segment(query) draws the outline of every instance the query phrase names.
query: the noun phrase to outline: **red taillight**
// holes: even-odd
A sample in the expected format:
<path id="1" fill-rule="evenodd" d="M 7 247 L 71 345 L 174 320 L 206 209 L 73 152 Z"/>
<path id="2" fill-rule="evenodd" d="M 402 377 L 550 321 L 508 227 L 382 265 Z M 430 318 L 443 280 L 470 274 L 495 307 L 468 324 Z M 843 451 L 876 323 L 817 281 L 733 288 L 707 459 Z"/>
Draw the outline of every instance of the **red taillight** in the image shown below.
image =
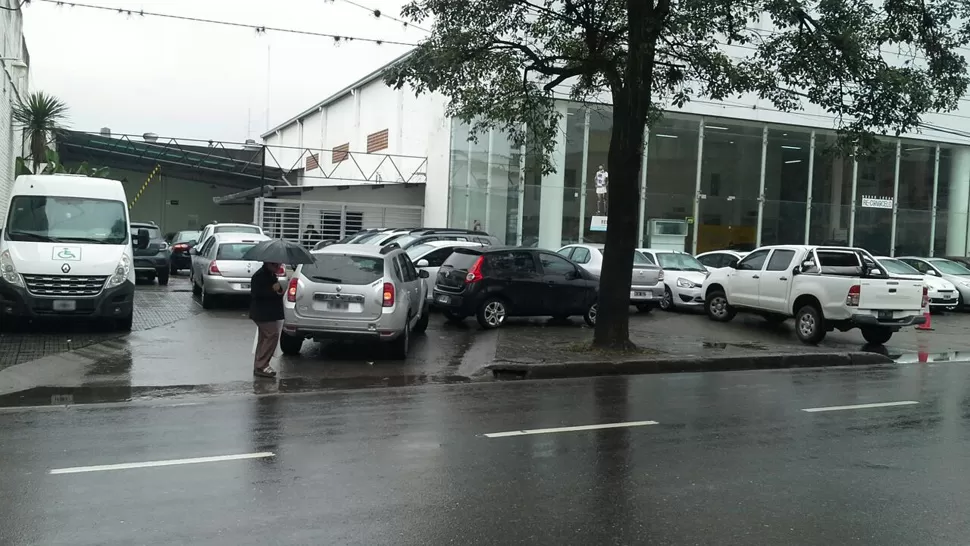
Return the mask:
<path id="1" fill-rule="evenodd" d="M 383 307 L 390 307 L 394 306 L 395 300 L 395 289 L 393 283 L 383 283 Z"/>
<path id="2" fill-rule="evenodd" d="M 287 291 L 286 296 L 288 302 L 295 302 L 296 300 L 298 283 L 298 279 L 295 277 L 290 280 Z"/>
<path id="3" fill-rule="evenodd" d="M 173 250 L 176 251 L 184 251 L 188 249 L 188 245 L 186 244 L 180 243 L 173 246 Z"/>
<path id="4" fill-rule="evenodd" d="M 484 259 L 482 256 L 479 256 L 468 272 L 465 279 L 465 283 L 472 283 L 480 281 L 484 278 L 481 273 L 481 269 Z"/>
<path id="5" fill-rule="evenodd" d="M 845 305 L 850 306 L 858 306 L 860 301 L 861 285 L 853 285 L 849 290 L 846 300 Z"/>
<path id="6" fill-rule="evenodd" d="M 928 287 L 924 285 L 923 288 L 922 307 L 925 308 L 929 306 L 929 304 Z"/>
<path id="7" fill-rule="evenodd" d="M 212 261 L 214 262 L 211 262 L 208 271 L 209 275 L 221 275 L 221 273 L 220 269 L 219 269 L 216 261 Z"/>
<path id="8" fill-rule="evenodd" d="M 286 275 L 285 266 L 281 264 L 278 268 L 277 272 L 277 276 L 279 277 L 284 276 Z"/>

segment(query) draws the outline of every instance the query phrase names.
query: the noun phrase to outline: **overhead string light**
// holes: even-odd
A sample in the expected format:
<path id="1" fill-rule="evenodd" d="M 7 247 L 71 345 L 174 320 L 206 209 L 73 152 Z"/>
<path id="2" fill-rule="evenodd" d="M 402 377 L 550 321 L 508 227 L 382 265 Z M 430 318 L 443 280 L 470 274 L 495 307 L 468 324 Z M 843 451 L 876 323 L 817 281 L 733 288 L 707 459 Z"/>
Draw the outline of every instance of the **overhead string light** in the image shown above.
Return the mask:
<path id="1" fill-rule="evenodd" d="M 365 42 L 379 45 L 383 44 L 416 47 L 417 44 L 391 40 L 368 38 L 324 33 L 234 22 L 202 18 L 151 12 L 140 9 L 131 9 L 102 6 L 62 0 L 32 0 L 36 2 L 43 2 L 63 6 L 113 12 L 129 16 L 153 17 L 240 28 L 253 29 L 257 34 L 262 35 L 268 32 L 275 32 L 329 38 L 335 43 L 354 42 Z"/>
<path id="2" fill-rule="evenodd" d="M 369 12 L 373 15 L 375 19 L 387 19 L 401 24 L 406 28 L 414 28 L 426 32 L 430 32 L 430 31 L 415 24 L 387 14 L 378 9 L 371 8 L 354 1 L 355 0 L 342 0 L 343 2 Z M 333 4 L 334 0 L 327 0 Z"/>

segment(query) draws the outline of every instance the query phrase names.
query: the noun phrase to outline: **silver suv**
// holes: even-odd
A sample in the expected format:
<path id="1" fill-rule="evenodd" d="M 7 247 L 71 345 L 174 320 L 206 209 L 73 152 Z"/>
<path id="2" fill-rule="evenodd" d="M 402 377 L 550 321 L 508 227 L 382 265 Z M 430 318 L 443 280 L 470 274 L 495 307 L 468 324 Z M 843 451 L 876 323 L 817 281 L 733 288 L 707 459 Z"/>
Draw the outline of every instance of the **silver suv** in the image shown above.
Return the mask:
<path id="1" fill-rule="evenodd" d="M 293 355 L 300 352 L 304 340 L 308 338 L 318 341 L 326 339 L 362 339 L 389 343 L 394 357 L 402 359 L 407 357 L 411 334 L 425 332 L 429 321 L 425 279 L 427 272 L 417 270 L 408 256 L 398 245 L 377 246 L 353 244 L 334 244 L 312 252 L 316 263 L 299 266 L 290 280 L 284 298 L 284 323 L 280 338 L 280 347 L 284 354 Z"/>

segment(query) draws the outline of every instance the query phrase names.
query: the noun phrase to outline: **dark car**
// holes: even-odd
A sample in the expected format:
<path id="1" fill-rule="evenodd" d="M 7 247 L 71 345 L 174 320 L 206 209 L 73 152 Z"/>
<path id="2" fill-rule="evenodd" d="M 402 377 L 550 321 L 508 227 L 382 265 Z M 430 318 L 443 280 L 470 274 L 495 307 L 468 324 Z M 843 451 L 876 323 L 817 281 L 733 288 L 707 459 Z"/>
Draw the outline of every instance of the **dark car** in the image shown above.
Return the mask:
<path id="1" fill-rule="evenodd" d="M 582 315 L 589 326 L 595 326 L 599 281 L 574 263 L 550 251 L 519 247 L 509 248 L 484 247 L 480 248 L 456 248 L 439 269 L 434 288 L 434 303 L 450 321 L 459 321 L 473 314 L 484 329 L 498 328 L 509 316 L 548 316 L 559 318 Z"/>
<path id="2" fill-rule="evenodd" d="M 133 248 L 134 268 L 137 277 L 153 281 L 157 278 L 159 285 L 167 285 L 169 280 L 171 264 L 171 250 L 168 243 L 164 240 L 160 228 L 153 223 L 144 223 L 132 222 L 129 227 L 133 237 L 138 231 L 144 229 L 149 233 L 149 243 L 146 248 Z"/>
<path id="3" fill-rule="evenodd" d="M 188 251 L 197 244 L 201 231 L 182 231 L 172 234 L 167 240 L 171 248 L 171 265 L 170 270 L 172 274 L 176 274 L 180 270 L 191 268 L 191 257 Z"/>

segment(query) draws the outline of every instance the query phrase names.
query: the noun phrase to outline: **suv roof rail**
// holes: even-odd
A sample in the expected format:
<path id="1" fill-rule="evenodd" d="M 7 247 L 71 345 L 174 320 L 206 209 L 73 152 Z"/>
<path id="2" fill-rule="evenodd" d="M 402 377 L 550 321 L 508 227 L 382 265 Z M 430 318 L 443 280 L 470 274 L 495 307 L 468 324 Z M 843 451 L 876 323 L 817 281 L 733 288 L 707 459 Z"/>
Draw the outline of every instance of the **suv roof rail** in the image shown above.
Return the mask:
<path id="1" fill-rule="evenodd" d="M 424 235 L 441 234 L 446 234 L 450 233 L 474 235 L 481 235 L 488 236 L 489 234 L 483 231 L 454 228 L 431 228 L 423 232 Z"/>
<path id="2" fill-rule="evenodd" d="M 383 246 L 380 250 L 380 254 L 383 255 L 395 250 L 400 250 L 401 248 L 399 244 L 393 242 Z"/>

